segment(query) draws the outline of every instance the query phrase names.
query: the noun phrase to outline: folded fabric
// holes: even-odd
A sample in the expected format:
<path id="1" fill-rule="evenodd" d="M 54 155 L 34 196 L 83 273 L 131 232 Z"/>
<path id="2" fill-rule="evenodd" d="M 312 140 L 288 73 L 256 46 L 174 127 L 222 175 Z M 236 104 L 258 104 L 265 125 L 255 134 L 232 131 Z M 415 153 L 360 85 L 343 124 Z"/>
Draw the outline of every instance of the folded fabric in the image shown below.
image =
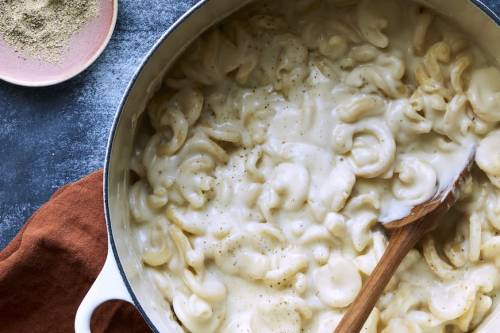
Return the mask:
<path id="1" fill-rule="evenodd" d="M 30 219 L 16 237 L 0 254 L 0 332 L 19 333 L 56 332 L 74 332 L 73 323 L 78 306 L 98 274 L 104 262 L 107 250 L 107 240 L 103 209 L 102 186 L 103 171 L 98 171 L 77 182 L 60 188 Z M 123 302 L 116 301 L 105 303 L 95 312 L 92 321 L 92 332 L 151 332 L 144 321 L 131 305 Z"/>

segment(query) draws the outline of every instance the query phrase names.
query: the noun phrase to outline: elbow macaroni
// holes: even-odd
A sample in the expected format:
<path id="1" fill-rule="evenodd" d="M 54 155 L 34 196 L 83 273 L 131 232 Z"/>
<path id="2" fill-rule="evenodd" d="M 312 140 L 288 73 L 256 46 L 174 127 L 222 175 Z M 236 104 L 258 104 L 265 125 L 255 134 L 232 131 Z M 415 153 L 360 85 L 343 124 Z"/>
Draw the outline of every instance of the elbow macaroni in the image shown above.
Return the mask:
<path id="1" fill-rule="evenodd" d="M 180 326 L 192 333 L 302 333 L 332 332 L 385 251 L 388 236 L 376 222 L 407 212 L 406 208 L 429 200 L 460 166 L 466 143 L 477 141 L 476 163 L 479 167 L 456 208 L 404 259 L 361 332 L 385 332 L 438 333 L 471 331 L 490 313 L 499 290 L 500 248 L 500 156 L 500 72 L 456 31 L 427 9 L 399 0 L 298 1 L 291 2 L 261 0 L 201 36 L 180 59 L 146 109 L 150 125 L 146 143 L 137 144 L 130 168 L 136 180 L 129 189 L 130 213 L 142 263 L 157 291 L 172 307 Z"/>

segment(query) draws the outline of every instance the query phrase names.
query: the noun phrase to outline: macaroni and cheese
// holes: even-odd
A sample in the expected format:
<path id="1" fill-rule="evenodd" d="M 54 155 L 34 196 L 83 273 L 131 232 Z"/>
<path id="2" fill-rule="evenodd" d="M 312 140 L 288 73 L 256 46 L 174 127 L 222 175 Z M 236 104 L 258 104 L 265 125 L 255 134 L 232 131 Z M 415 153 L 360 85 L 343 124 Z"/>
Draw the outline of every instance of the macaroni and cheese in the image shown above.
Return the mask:
<path id="1" fill-rule="evenodd" d="M 468 332 L 478 325 L 492 309 L 499 288 L 500 246 L 500 110 L 500 70 L 454 26 L 425 7 L 406 1 L 385 0 L 259 1 L 248 6 L 205 33 L 180 57 L 147 107 L 148 129 L 138 134 L 132 165 L 133 181 L 129 199 L 134 233 L 149 277 L 184 329 L 194 333 L 232 332 L 259 333 L 331 333 L 384 252 L 388 237 L 379 223 L 407 215 L 411 207 L 430 198 L 461 169 L 470 144 L 478 144 L 473 178 L 466 184 L 461 199 L 433 233 L 429 234 L 404 260 L 366 322 L 363 332 L 408 333 Z"/>

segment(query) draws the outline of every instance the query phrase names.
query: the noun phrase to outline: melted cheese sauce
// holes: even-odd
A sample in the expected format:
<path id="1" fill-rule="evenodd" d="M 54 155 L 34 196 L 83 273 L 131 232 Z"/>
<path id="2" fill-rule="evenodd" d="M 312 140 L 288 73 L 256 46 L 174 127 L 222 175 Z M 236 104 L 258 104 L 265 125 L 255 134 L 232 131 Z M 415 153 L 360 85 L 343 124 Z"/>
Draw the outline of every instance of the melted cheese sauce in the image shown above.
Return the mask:
<path id="1" fill-rule="evenodd" d="M 407 256 L 366 323 L 363 332 L 449 332 L 466 332 L 477 326 L 491 310 L 498 287 L 498 260 L 500 253 L 500 137 L 496 125 L 500 118 L 500 75 L 475 46 L 449 24 L 423 7 L 403 1 L 336 1 L 257 2 L 206 33 L 180 58 L 147 109 L 151 131 L 139 134 L 131 170 L 139 177 L 130 190 L 130 208 L 134 222 L 133 231 L 152 284 L 165 299 L 165 312 L 170 304 L 181 325 L 192 333 L 231 332 L 332 332 L 382 255 L 388 239 L 378 222 L 387 222 L 407 215 L 412 207 L 429 199 L 455 179 L 470 154 L 471 146 L 478 144 L 474 177 L 465 186 L 463 198 L 440 226 Z"/>

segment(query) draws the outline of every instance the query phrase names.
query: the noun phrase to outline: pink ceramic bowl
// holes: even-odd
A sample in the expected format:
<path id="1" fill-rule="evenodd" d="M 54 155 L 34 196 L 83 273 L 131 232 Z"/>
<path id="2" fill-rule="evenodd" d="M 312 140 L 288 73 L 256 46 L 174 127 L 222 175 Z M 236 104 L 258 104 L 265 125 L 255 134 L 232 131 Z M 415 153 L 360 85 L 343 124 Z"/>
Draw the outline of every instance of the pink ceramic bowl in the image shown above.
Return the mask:
<path id="1" fill-rule="evenodd" d="M 88 22 L 78 31 L 71 38 L 68 49 L 62 56 L 61 61 L 56 64 L 37 59 L 27 57 L 16 52 L 5 43 L 0 36 L 0 79 L 12 83 L 24 86 L 36 87 L 53 85 L 67 80 L 79 74 L 91 65 L 103 51 L 111 37 L 116 23 L 118 0 L 98 0 L 98 13 L 97 17 Z"/>

